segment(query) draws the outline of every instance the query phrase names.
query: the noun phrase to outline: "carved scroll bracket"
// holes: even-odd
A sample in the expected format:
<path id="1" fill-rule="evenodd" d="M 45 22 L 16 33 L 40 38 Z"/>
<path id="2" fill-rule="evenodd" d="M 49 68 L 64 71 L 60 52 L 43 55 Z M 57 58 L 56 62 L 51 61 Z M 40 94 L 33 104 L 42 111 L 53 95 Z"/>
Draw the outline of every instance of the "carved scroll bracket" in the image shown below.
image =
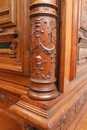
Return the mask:
<path id="1" fill-rule="evenodd" d="M 32 0 L 32 3 L 30 7 L 31 15 L 30 14 L 31 24 L 31 36 L 30 53 L 30 73 L 31 71 L 30 78 L 31 82 L 30 89 L 28 93 L 28 96 L 34 99 L 39 100 L 47 100 L 55 98 L 58 96 L 58 92 L 56 88 L 55 83 L 56 79 L 55 76 L 56 56 L 56 33 L 57 25 L 56 27 L 57 15 L 57 10 L 56 1 L 54 0 L 52 3 L 52 0 L 46 1 L 44 1 L 42 0 L 37 3 L 36 2 Z"/>

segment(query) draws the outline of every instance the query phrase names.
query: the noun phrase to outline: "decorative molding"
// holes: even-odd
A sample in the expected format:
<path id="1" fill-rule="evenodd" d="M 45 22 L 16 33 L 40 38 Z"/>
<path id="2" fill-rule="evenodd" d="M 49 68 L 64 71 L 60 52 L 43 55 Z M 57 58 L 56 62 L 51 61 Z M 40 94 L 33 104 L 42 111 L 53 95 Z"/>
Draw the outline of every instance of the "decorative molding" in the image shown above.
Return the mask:
<path id="1" fill-rule="evenodd" d="M 33 127 L 28 124 L 25 124 L 25 130 L 39 130 L 37 128 Z"/>
<path id="2" fill-rule="evenodd" d="M 0 108 L 8 110 L 7 109 L 9 108 L 17 102 L 18 102 L 19 98 L 18 96 L 5 92 L 1 90 L 0 91 Z"/>
<path id="3" fill-rule="evenodd" d="M 45 3 L 41 1 L 40 2 L 36 3 L 38 4 L 34 3 L 30 6 L 30 10 L 31 28 L 31 36 L 30 53 L 30 78 L 31 82 L 30 89 L 28 93 L 29 97 L 34 98 L 32 99 L 43 100 L 47 100 L 52 99 L 56 97 L 57 97 L 58 93 L 56 89 L 55 82 L 56 81 L 55 74 L 56 58 L 55 60 L 56 54 L 56 34 L 57 26 L 56 28 L 57 16 L 57 11 L 58 7 L 55 5 L 55 1 L 54 3 Z"/>
<path id="4" fill-rule="evenodd" d="M 12 50 L 10 54 L 11 59 L 12 58 L 16 58 L 17 51 L 18 39 L 16 38 L 14 38 L 12 42 Z"/>
<path id="5" fill-rule="evenodd" d="M 5 104 L 5 107 L 8 108 L 10 107 L 12 100 L 13 99 L 9 96 L 3 93 L 0 93 L 0 99 L 3 104 Z"/>
<path id="6" fill-rule="evenodd" d="M 78 59 L 77 63 L 79 64 L 84 62 L 85 61 L 86 63 L 87 61 L 87 8 L 86 4 L 87 6 L 87 1 L 85 0 L 81 0 L 81 4 L 80 2 L 81 6 L 80 10 L 79 8 L 80 13 L 80 17 L 79 21 L 82 21 L 78 23 L 80 23 L 79 28 L 79 32 L 78 33 L 79 37 L 78 42 Z M 84 61 L 82 60 L 84 59 Z"/>
<path id="7" fill-rule="evenodd" d="M 0 27 L 5 27 L 16 26 L 17 22 L 17 0 L 13 1 L 15 0 L 0 0 Z"/>
<path id="8" fill-rule="evenodd" d="M 15 58 L 16 56 L 17 51 L 18 37 L 18 32 L 16 30 L 12 31 L 10 31 L 10 32 L 6 30 L 3 28 L 0 30 L 0 44 L 2 44 L 3 46 L 1 49 L 0 47 L 0 53 L 6 54 L 5 53 L 10 55 L 11 58 Z M 9 48 L 5 48 L 4 49 L 4 42 L 6 46 L 7 41 L 11 43 L 11 47 Z M 3 36 L 3 41 L 2 39 Z M 7 38 L 7 36 L 8 36 L 8 37 Z"/>
<path id="9" fill-rule="evenodd" d="M 67 130 L 67 129 L 72 122 L 80 111 L 86 102 L 87 100 L 87 92 L 86 90 L 83 94 L 75 103 L 67 112 L 58 122 L 56 125 L 56 126 L 55 130 Z"/>
<path id="10" fill-rule="evenodd" d="M 78 30 L 77 34 L 78 32 L 77 40 L 78 40 L 76 44 L 77 44 L 76 50 L 77 54 L 76 52 L 77 58 L 76 60 L 77 60 L 76 75 L 77 76 L 82 73 L 86 71 L 87 69 L 86 65 L 87 63 L 87 8 L 86 4 L 87 6 L 87 1 L 85 0 L 79 0 L 79 5 L 78 9 L 79 9 L 78 21 L 77 28 L 78 26 Z"/>
<path id="11" fill-rule="evenodd" d="M 82 15 L 81 20 L 81 28 L 83 28 L 86 32 L 87 30 L 87 0 L 82 0 L 82 4 L 80 5 L 82 5 L 81 14 Z"/>

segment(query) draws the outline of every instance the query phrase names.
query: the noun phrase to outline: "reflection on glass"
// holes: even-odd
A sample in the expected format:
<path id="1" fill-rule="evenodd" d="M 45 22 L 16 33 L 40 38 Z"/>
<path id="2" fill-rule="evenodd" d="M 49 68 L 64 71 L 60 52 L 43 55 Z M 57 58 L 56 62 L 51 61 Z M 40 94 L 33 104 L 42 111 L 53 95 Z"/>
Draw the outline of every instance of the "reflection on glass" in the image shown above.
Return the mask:
<path id="1" fill-rule="evenodd" d="M 12 49 L 12 42 L 0 42 L 0 49 Z"/>

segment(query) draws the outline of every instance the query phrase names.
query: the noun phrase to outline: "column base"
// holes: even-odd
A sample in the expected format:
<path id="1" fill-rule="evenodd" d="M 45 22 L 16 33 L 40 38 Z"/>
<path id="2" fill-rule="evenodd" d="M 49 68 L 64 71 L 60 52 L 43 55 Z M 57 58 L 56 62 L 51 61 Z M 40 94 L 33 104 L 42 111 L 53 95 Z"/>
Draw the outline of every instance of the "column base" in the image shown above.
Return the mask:
<path id="1" fill-rule="evenodd" d="M 28 92 L 28 96 L 33 99 L 41 101 L 45 101 L 53 99 L 57 97 L 58 96 L 58 92 L 55 88 L 55 90 L 47 92 L 45 92 L 43 93 L 30 90 Z"/>

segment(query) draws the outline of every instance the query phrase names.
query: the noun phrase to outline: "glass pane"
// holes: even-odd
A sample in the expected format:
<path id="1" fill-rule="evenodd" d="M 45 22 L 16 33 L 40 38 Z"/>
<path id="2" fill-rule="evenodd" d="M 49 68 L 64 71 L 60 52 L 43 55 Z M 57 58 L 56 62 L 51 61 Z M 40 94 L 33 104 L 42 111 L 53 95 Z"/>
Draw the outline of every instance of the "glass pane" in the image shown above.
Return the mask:
<path id="1" fill-rule="evenodd" d="M 12 42 L 0 42 L 0 49 L 12 49 Z"/>

